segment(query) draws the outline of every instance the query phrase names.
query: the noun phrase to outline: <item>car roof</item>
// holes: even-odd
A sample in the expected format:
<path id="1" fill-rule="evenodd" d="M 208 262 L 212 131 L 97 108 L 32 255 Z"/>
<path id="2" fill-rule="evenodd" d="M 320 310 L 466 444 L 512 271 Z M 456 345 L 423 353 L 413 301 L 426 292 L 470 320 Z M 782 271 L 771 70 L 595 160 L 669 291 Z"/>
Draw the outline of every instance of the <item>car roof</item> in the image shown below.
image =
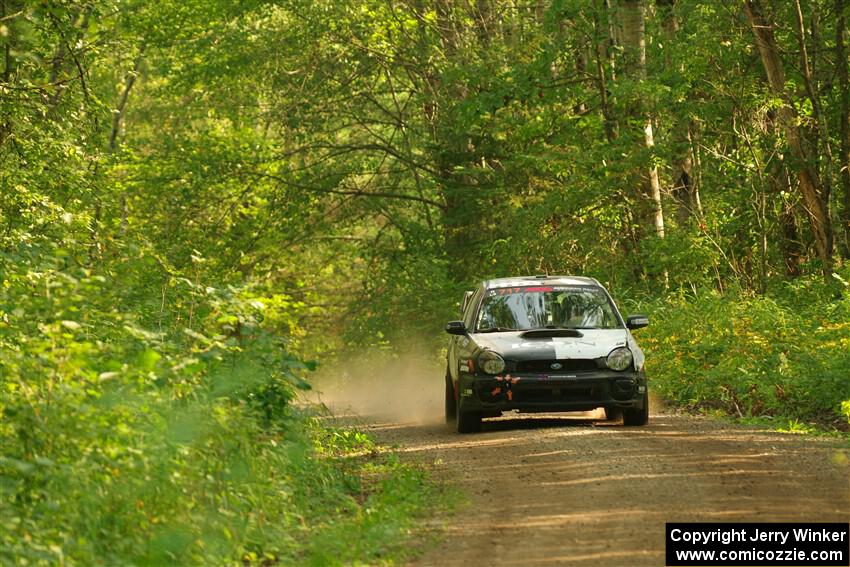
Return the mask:
<path id="1" fill-rule="evenodd" d="M 502 278 L 487 280 L 484 283 L 485 288 L 488 289 L 517 286 L 525 286 L 545 284 L 551 285 L 572 286 L 585 286 L 589 285 L 602 286 L 596 279 L 588 277 L 563 275 L 538 275 L 536 276 L 524 276 L 518 277 Z"/>

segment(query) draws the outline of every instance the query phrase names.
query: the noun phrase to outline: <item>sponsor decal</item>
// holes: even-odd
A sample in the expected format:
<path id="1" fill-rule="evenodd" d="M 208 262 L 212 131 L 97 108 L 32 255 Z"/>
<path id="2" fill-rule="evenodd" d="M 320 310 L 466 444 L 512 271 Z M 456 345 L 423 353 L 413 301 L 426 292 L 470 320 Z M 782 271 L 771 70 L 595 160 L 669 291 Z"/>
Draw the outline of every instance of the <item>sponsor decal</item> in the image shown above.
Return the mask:
<path id="1" fill-rule="evenodd" d="M 512 386 L 521 380 L 519 377 L 511 377 L 510 373 L 503 377 L 501 376 L 496 376 L 497 386 L 492 389 L 490 393 L 493 398 L 511 401 L 513 397 Z"/>
<path id="2" fill-rule="evenodd" d="M 510 349 L 552 349 L 552 340 L 541 340 L 543 341 L 526 342 L 516 343 L 512 343 Z"/>
<path id="3" fill-rule="evenodd" d="M 562 292 L 566 291 L 571 292 L 590 292 L 602 294 L 602 290 L 599 287 L 591 285 L 571 285 L 567 286 L 558 285 L 554 286 L 515 286 L 490 289 L 487 293 L 488 296 L 500 296 L 523 293 L 539 293 Z"/>

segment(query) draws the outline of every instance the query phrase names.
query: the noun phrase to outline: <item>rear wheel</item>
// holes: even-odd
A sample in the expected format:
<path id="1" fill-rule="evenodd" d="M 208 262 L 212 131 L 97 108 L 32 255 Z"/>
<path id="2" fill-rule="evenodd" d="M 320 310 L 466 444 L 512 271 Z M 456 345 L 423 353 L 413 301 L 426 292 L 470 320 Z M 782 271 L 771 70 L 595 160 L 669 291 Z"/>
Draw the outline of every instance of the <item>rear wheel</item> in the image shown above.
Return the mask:
<path id="1" fill-rule="evenodd" d="M 454 387 L 451 378 L 447 373 L 445 384 L 445 419 L 446 423 L 453 423 L 457 417 L 457 401 L 455 395 Z"/>
<path id="2" fill-rule="evenodd" d="M 642 408 L 628 408 L 623 410 L 623 424 L 626 426 L 642 426 L 648 424 L 649 410 L 648 391 L 645 391 L 643 398 L 643 404 Z"/>
<path id="3" fill-rule="evenodd" d="M 482 415 L 477 412 L 469 412 L 457 411 L 457 429 L 458 433 L 469 433 L 481 431 Z"/>

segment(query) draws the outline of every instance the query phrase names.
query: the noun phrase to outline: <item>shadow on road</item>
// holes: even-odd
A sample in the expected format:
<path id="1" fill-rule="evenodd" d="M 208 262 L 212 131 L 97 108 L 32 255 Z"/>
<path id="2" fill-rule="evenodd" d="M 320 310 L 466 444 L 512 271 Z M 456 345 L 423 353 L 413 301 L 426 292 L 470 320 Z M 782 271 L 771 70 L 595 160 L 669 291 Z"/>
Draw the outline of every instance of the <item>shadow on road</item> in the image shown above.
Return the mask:
<path id="1" fill-rule="evenodd" d="M 485 419 L 482 423 L 482 432 L 533 429 L 560 428 L 565 427 L 599 427 L 622 426 L 622 421 L 606 421 L 585 416 L 576 416 L 576 414 L 562 415 L 528 416 L 527 414 L 519 416 L 510 414 L 499 418 Z"/>

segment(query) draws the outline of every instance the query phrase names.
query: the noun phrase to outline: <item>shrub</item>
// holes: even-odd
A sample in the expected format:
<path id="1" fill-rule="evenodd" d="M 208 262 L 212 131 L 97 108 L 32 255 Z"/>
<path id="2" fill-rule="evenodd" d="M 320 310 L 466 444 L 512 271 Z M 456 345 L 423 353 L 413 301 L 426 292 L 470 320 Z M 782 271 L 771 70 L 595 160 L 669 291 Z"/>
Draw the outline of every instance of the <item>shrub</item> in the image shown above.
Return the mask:
<path id="1" fill-rule="evenodd" d="M 172 304 L 178 313 L 162 314 L 143 292 L 102 275 L 47 259 L 44 263 L 6 264 L 0 298 L 0 551 L 2 564 L 263 564 L 319 560 L 330 556 L 361 562 L 399 549 L 394 541 L 407 530 L 412 514 L 426 505 L 427 492 L 421 475 L 377 451 L 365 435 L 322 427 L 317 418 L 294 409 L 290 403 L 298 389 L 306 388 L 305 373 L 314 366 L 288 353 L 284 339 L 292 322 L 279 296 L 268 299 L 245 287 L 219 289 L 172 277 Z M 148 266 L 139 272 L 125 266 L 136 283 L 156 277 Z"/>
<path id="2" fill-rule="evenodd" d="M 847 408 L 850 391 L 848 371 L 850 364 L 850 299 L 837 299 L 815 284 L 805 282 L 797 287 L 789 286 L 771 296 L 755 296 L 709 292 L 653 302 L 643 307 L 654 315 L 652 325 L 641 339 L 648 352 L 647 369 L 657 392 L 670 401 L 691 408 L 718 408 L 735 416 L 768 415 L 786 418 L 833 422 Z"/>

